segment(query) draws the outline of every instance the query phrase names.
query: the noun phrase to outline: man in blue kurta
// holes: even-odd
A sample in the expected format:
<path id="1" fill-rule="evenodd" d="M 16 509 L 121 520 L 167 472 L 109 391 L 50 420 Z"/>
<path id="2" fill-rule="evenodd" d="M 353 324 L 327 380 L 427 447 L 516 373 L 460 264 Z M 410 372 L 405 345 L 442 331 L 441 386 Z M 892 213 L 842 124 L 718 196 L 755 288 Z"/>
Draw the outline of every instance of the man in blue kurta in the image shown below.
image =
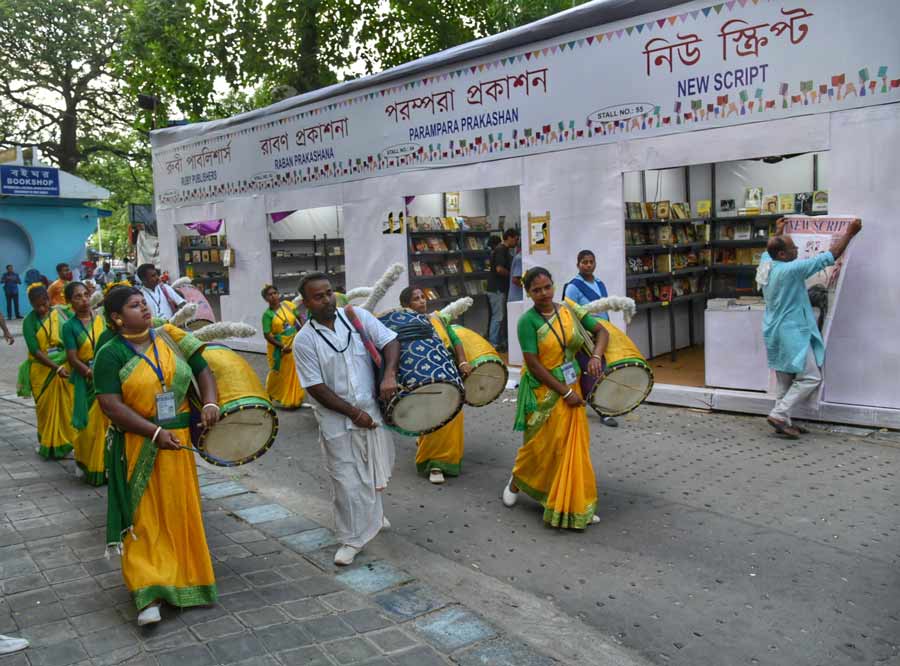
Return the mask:
<path id="1" fill-rule="evenodd" d="M 766 305 L 763 329 L 769 367 L 776 371 L 777 384 L 775 405 L 767 418 L 768 423 L 780 434 L 796 439 L 803 430 L 792 423 L 791 414 L 794 407 L 812 397 L 821 383 L 821 367 L 824 363 L 825 347 L 807 292 L 806 280 L 827 267 L 832 266 L 845 250 L 850 240 L 861 228 L 861 222 L 857 219 L 848 226 L 847 232 L 833 242 L 830 251 L 799 261 L 797 248 L 790 236 L 780 234 L 782 223 L 779 224 L 779 234 L 770 239 L 756 280 L 761 284 Z"/>

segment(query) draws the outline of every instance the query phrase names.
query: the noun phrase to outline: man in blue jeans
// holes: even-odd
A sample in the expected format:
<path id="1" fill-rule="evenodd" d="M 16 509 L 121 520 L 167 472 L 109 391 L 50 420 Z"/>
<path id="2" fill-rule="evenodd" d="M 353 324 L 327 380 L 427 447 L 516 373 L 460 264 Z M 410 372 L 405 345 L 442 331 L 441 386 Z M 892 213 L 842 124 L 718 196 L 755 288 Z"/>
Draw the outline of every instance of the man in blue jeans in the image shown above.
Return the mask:
<path id="1" fill-rule="evenodd" d="M 487 293 L 491 312 L 489 328 L 489 342 L 499 351 L 507 351 L 506 329 L 502 325 L 505 319 L 507 295 L 509 291 L 510 279 L 510 271 L 514 251 L 519 241 L 520 233 L 518 229 L 512 228 L 504 230 L 503 241 L 495 247 L 491 256 L 491 272 L 487 282 Z"/>
<path id="2" fill-rule="evenodd" d="M 0 280 L 3 284 L 3 289 L 6 301 L 7 319 L 11 320 L 21 318 L 19 307 L 19 287 L 21 280 L 18 274 L 14 272 L 14 265 L 6 265 L 6 273 L 0 276 Z M 13 315 L 13 310 L 15 313 L 15 318 Z"/>
<path id="3" fill-rule="evenodd" d="M 593 276 L 596 268 L 596 261 L 594 253 L 586 249 L 578 252 L 577 259 L 578 274 L 564 286 L 564 297 L 569 299 L 580 305 L 585 305 L 597 299 L 607 297 L 608 293 L 604 283 Z M 601 416 L 601 420 L 604 425 L 611 427 L 617 427 L 618 423 L 615 418 L 608 416 Z M 593 315 L 609 321 L 608 314 L 604 312 Z"/>

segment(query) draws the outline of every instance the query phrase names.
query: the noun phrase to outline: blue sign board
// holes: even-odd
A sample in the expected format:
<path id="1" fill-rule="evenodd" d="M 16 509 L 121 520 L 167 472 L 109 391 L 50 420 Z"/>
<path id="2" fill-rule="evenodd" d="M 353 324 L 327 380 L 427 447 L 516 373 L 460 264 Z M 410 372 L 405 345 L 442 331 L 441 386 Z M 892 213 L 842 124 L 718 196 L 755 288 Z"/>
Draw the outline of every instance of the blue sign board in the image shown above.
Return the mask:
<path id="1" fill-rule="evenodd" d="M 56 197 L 60 196 L 59 172 L 57 168 L 8 165 L 2 165 L 0 169 L 0 195 L 19 196 L 51 196 Z"/>

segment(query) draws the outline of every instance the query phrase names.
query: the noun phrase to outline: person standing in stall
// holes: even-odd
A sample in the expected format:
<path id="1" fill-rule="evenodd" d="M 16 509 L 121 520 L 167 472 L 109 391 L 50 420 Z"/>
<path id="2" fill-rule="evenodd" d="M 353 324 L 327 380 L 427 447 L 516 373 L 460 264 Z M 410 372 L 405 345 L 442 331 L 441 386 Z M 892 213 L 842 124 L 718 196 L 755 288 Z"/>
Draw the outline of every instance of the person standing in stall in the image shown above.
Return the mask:
<path id="1" fill-rule="evenodd" d="M 445 475 L 454 476 L 460 475 L 464 446 L 464 424 L 463 409 L 450 422 L 434 432 L 419 436 L 417 442 L 416 467 L 419 474 L 427 474 L 430 482 L 434 484 L 441 484 L 445 482 Z M 450 325 L 451 321 L 449 317 L 438 311 L 431 314 L 430 319 L 435 331 L 449 351 L 455 356 L 460 376 L 464 379 L 471 373 L 472 369 L 466 357 L 465 349 Z M 427 309 L 427 300 L 422 289 L 407 286 L 400 294 L 400 306 L 424 315 Z"/>
<path id="2" fill-rule="evenodd" d="M 90 305 L 90 294 L 82 282 L 70 282 L 65 289 L 66 299 L 75 313 L 62 327 L 62 339 L 68 362 L 73 371 L 70 375 L 70 382 L 73 387 L 73 407 L 71 415 L 71 424 L 76 433 L 75 444 L 75 459 L 87 483 L 94 486 L 106 484 L 105 457 L 106 432 L 110 422 L 95 399 L 93 375 L 93 364 L 99 340 L 106 328 L 103 316 L 93 314 Z"/>
<path id="3" fill-rule="evenodd" d="M 563 294 L 565 298 L 583 306 L 595 300 L 608 297 L 608 292 L 604 283 L 600 280 L 595 278 L 594 273 L 596 269 L 596 259 L 594 253 L 586 249 L 579 252 L 577 256 L 577 262 L 578 274 L 564 286 Z M 601 416 L 601 422 L 605 425 L 611 427 L 618 427 L 618 422 L 613 416 Z M 593 316 L 609 321 L 608 313 L 603 312 Z"/>
<path id="4" fill-rule="evenodd" d="M 322 273 L 310 273 L 302 279 L 298 289 L 311 317 L 294 338 L 293 353 L 301 385 L 313 399 L 325 465 L 332 480 L 336 533 L 340 545 L 334 557 L 335 565 L 350 565 L 357 554 L 381 529 L 391 526 L 383 511 L 382 494 L 390 478 L 394 460 L 393 436 L 384 427 L 376 396 L 387 402 L 396 394 L 399 347 L 395 334 L 364 308 L 338 307 L 329 277 Z M 377 389 L 373 361 L 373 346 L 383 354 L 384 377 Z"/>
<path id="5" fill-rule="evenodd" d="M 591 461 L 589 428 L 579 381 L 582 372 L 574 355 L 587 344 L 587 331 L 592 332 L 595 341 L 586 371 L 597 378 L 602 372 L 601 360 L 609 339 L 606 329 L 580 306 L 570 301 L 558 304 L 553 301 L 554 287 L 551 275 L 544 267 L 534 267 L 525 274 L 523 281 L 526 292 L 534 302 L 534 307 L 524 313 L 518 321 L 518 336 L 526 367 L 523 371 L 518 393 L 515 429 L 524 433 L 523 446 L 519 449 L 510 480 L 502 491 L 502 501 L 506 507 L 515 506 L 520 489 L 544 506 L 543 520 L 553 527 L 581 529 L 600 520 L 595 515 L 597 501 L 596 480 Z"/>
<path id="6" fill-rule="evenodd" d="M 138 610 L 138 626 L 159 622 L 161 601 L 179 608 L 213 604 L 217 599 L 217 588 L 201 514 L 201 502 L 194 454 L 181 446 L 190 446 L 190 414 L 187 393 L 193 376 L 199 388 L 202 426 L 209 429 L 219 418 L 218 392 L 215 380 L 202 355 L 203 343 L 190 334 L 167 323 L 158 329 L 151 328 L 152 314 L 140 290 L 132 287 L 111 288 L 103 303 L 108 326 L 118 334 L 99 349 L 93 368 L 95 390 L 102 409 L 112 423 L 107 464 L 109 484 L 107 520 L 107 544 L 122 553 L 122 574 Z"/>
<path id="7" fill-rule="evenodd" d="M 506 315 L 506 304 L 510 281 L 510 270 L 514 251 L 518 244 L 520 235 L 519 230 L 514 227 L 504 230 L 503 239 L 492 251 L 491 259 L 490 274 L 487 281 L 487 294 L 490 306 L 489 341 L 498 351 L 506 352 L 507 347 L 506 333 L 502 325 Z"/>
<path id="8" fill-rule="evenodd" d="M 137 276 L 141 283 L 140 289 L 146 300 L 153 317 L 167 320 L 171 319 L 175 312 L 187 302 L 170 286 L 161 282 L 159 272 L 152 264 L 144 264 L 137 268 Z"/>
<path id="9" fill-rule="evenodd" d="M 11 264 L 6 266 L 6 272 L 0 277 L 0 281 L 3 285 L 3 289 L 5 297 L 7 313 L 7 318 L 11 320 L 21 318 L 19 303 L 19 286 L 22 280 L 14 270 L 14 266 Z"/>
<path id="10" fill-rule="evenodd" d="M 295 365 L 290 357 L 294 337 L 303 323 L 298 317 L 294 303 L 290 301 L 282 301 L 278 291 L 273 285 L 265 285 L 260 293 L 268 305 L 262 316 L 262 330 L 267 343 L 267 356 L 269 371 L 266 380 L 266 389 L 270 398 L 276 406 L 288 409 L 299 408 L 306 394 L 299 382 Z"/>
<path id="11" fill-rule="evenodd" d="M 49 285 L 48 290 L 48 295 L 51 306 L 65 306 L 66 304 L 64 292 L 65 286 L 72 278 L 72 273 L 67 263 L 58 263 L 56 267 L 58 278 Z"/>
<path id="12" fill-rule="evenodd" d="M 18 378 L 18 396 L 34 398 L 37 418 L 38 454 L 46 460 L 63 458 L 74 449 L 75 433 L 70 424 L 73 397 L 72 388 L 68 381 L 69 371 L 62 343 L 62 327 L 68 319 L 68 313 L 61 307 L 51 307 L 47 289 L 41 282 L 28 286 L 27 295 L 33 311 L 24 318 L 22 331 L 29 354 L 27 360 L 20 366 Z"/>
<path id="13" fill-rule="evenodd" d="M 763 332 L 769 367 L 776 372 L 776 401 L 766 420 L 776 432 L 791 439 L 796 439 L 807 430 L 793 424 L 791 414 L 796 407 L 813 396 L 821 384 L 821 367 L 824 363 L 825 347 L 807 292 L 806 280 L 837 261 L 845 251 L 853 237 L 862 230 L 861 220 L 855 220 L 849 224 L 846 233 L 832 241 L 831 250 L 800 261 L 797 248 L 791 237 L 783 234 L 784 217 L 776 223 L 776 235 L 768 240 L 766 253 L 762 257 L 756 280 L 761 286 L 765 301 Z"/>

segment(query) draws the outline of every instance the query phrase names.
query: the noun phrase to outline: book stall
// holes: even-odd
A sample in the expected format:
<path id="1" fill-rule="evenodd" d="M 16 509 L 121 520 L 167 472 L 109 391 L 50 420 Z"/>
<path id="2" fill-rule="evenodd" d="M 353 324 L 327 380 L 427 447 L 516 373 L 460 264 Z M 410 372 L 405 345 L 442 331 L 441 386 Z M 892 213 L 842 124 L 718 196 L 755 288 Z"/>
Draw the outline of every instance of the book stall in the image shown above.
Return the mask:
<path id="1" fill-rule="evenodd" d="M 178 272 L 174 277 L 170 276 L 170 283 L 176 277 L 189 277 L 193 285 L 203 296 L 211 308 L 217 321 L 221 319 L 221 296 L 229 294 L 229 268 L 233 263 L 233 251 L 228 246 L 228 240 L 222 220 L 210 220 L 179 225 L 176 229 L 178 236 Z"/>
<path id="2" fill-rule="evenodd" d="M 426 288 L 432 309 L 467 294 L 476 301 L 464 324 L 483 333 L 487 326 L 488 240 L 513 225 L 522 229 L 523 269 L 543 265 L 553 274 L 558 289 L 575 276 L 578 251 L 591 249 L 609 294 L 634 298 L 638 311 L 629 323 L 615 311 L 610 317 L 641 349 L 656 375 L 651 402 L 763 414 L 774 400 L 759 326 L 766 307 L 754 281 L 756 269 L 778 217 L 789 215 L 806 248 L 827 249 L 829 234 L 855 216 L 866 228 L 851 244 L 840 271 L 828 278 L 822 328 L 827 348 L 821 392 L 805 417 L 900 428 L 900 395 L 894 386 L 900 359 L 889 332 L 900 328 L 900 295 L 884 286 L 900 281 L 900 239 L 892 227 L 900 196 L 894 183 L 900 162 L 900 53 L 894 31 L 900 20 L 900 3 L 879 0 L 849 6 L 840 0 L 729 2 L 638 0 L 632 3 L 590 2 L 530 25 L 230 118 L 161 129 L 151 133 L 161 266 L 172 274 L 193 270 L 216 284 L 222 319 L 255 323 L 263 307 L 258 290 L 269 280 L 290 295 L 305 270 L 326 270 L 340 288 L 372 285 L 392 263 L 406 270 L 382 301 L 384 308 L 395 306 L 401 289 L 411 284 Z M 181 228 L 198 220 L 222 220 L 234 261 L 226 270 L 202 262 L 211 245 L 181 247 Z M 509 363 L 521 363 L 515 325 L 526 302 L 508 304 Z M 878 361 L 878 373 L 860 373 L 859 351 Z M 244 348 L 263 350 L 262 337 L 251 339 Z"/>

